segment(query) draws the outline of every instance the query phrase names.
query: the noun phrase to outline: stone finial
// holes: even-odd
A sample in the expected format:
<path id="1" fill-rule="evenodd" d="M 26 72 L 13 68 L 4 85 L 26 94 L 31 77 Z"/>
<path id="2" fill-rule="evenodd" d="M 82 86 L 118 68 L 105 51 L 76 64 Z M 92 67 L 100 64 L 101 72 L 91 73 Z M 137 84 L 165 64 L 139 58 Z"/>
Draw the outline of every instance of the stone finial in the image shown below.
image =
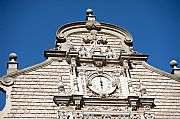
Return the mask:
<path id="1" fill-rule="evenodd" d="M 7 64 L 7 74 L 18 70 L 18 63 L 16 62 L 17 56 L 15 53 L 11 53 L 10 55 L 9 53 L 9 60 L 10 60 Z"/>
<path id="2" fill-rule="evenodd" d="M 170 66 L 173 68 L 177 68 L 177 61 L 176 60 L 173 60 L 170 62 Z"/>
<path id="3" fill-rule="evenodd" d="M 87 17 L 88 16 L 92 16 L 93 12 L 93 10 L 91 9 L 87 9 L 86 12 Z"/>
<path id="4" fill-rule="evenodd" d="M 100 31 L 101 29 L 101 24 L 100 23 L 96 21 L 96 16 L 93 15 L 93 10 L 91 9 L 87 9 L 86 13 L 87 17 L 86 15 L 86 22 L 87 20 L 86 25 L 86 29 L 89 30 L 95 30 Z"/>
<path id="5" fill-rule="evenodd" d="M 177 64 L 178 64 L 176 60 L 172 60 L 170 63 L 170 65 L 172 68 L 172 72 L 171 73 L 179 77 L 180 77 L 180 68 L 177 68 Z"/>
<path id="6" fill-rule="evenodd" d="M 17 55 L 15 53 L 11 53 L 10 55 L 9 53 L 9 58 L 10 62 L 15 62 L 17 58 Z"/>

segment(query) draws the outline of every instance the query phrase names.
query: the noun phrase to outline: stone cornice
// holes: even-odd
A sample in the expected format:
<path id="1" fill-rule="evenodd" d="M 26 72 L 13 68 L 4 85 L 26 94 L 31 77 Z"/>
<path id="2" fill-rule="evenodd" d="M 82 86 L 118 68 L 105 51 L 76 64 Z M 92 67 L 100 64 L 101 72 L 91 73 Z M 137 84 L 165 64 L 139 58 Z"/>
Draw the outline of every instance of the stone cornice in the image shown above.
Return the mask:
<path id="1" fill-rule="evenodd" d="M 123 59 L 138 60 L 141 61 L 147 61 L 149 55 L 145 54 L 136 53 L 138 54 L 132 53 L 134 54 L 122 54 L 121 57 Z"/>
<path id="2" fill-rule="evenodd" d="M 54 50 L 47 50 L 45 51 L 44 52 L 44 56 L 45 58 L 52 57 L 65 57 L 66 55 L 66 51 Z"/>
<path id="3" fill-rule="evenodd" d="M 176 80 L 176 81 L 180 82 L 180 77 L 178 77 L 167 72 L 161 70 L 150 65 L 144 61 L 142 63 L 143 66 L 152 71 L 164 76 L 169 78 L 172 79 Z"/>
<path id="4" fill-rule="evenodd" d="M 150 108 L 154 108 L 155 104 L 154 103 L 154 98 L 147 96 L 146 97 L 132 96 L 117 98 L 108 98 L 100 97 L 102 98 L 92 97 L 85 97 L 82 95 L 78 95 L 74 94 L 72 95 L 55 95 L 53 98 L 54 103 L 58 106 L 66 105 L 67 106 L 72 105 L 79 108 L 80 109 L 84 106 L 99 106 L 97 105 L 106 106 L 120 106 L 137 107 L 135 108 L 137 109 L 132 111 L 137 111 L 138 108 L 142 106 L 150 106 Z"/>

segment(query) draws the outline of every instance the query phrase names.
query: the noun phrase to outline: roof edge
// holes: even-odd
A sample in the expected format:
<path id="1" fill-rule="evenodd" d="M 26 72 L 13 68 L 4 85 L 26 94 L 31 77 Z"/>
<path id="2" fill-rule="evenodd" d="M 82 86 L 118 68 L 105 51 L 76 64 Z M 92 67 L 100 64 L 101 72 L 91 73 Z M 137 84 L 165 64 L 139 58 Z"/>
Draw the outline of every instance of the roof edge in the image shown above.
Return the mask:
<path id="1" fill-rule="evenodd" d="M 152 66 L 146 62 L 144 60 L 142 63 L 143 66 L 150 70 L 155 72 L 159 74 L 167 77 L 177 81 L 180 82 L 180 77 L 174 75 L 159 69 L 153 66 Z"/>
<path id="2" fill-rule="evenodd" d="M 15 77 L 28 72 L 35 70 L 48 65 L 52 63 L 53 62 L 53 58 L 49 58 L 44 61 L 40 63 L 30 66 L 20 70 L 7 74 L 3 76 L 2 75 L 2 79 L 8 77 Z"/>

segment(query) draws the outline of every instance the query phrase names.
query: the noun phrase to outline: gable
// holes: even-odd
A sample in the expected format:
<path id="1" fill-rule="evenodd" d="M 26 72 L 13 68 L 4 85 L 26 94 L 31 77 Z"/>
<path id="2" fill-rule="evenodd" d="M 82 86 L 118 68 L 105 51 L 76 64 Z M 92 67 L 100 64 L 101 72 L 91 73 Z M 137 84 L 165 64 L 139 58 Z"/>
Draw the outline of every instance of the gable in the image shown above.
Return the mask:
<path id="1" fill-rule="evenodd" d="M 1 117 L 6 118 L 42 118 L 46 119 L 57 118 L 61 119 L 64 118 L 74 119 L 91 118 L 115 119 L 128 118 L 148 118 L 152 119 L 157 118 L 179 118 L 180 114 L 179 110 L 180 106 L 179 96 L 180 97 L 179 77 L 160 70 L 153 67 L 146 63 L 148 55 L 137 52 L 133 50 L 133 39 L 129 32 L 122 28 L 117 26 L 96 21 L 96 17 L 92 15 L 92 11 L 90 8 L 87 12 L 86 21 L 67 24 L 57 30 L 56 37 L 55 48 L 49 50 L 44 52 L 44 55 L 47 59 L 43 62 L 30 67 L 12 72 L 2 77 L 1 80 L 0 88 L 6 91 L 7 103 L 6 107 L 0 114 Z M 15 59 L 18 57 L 14 53 L 10 58 L 12 64 L 16 64 Z"/>

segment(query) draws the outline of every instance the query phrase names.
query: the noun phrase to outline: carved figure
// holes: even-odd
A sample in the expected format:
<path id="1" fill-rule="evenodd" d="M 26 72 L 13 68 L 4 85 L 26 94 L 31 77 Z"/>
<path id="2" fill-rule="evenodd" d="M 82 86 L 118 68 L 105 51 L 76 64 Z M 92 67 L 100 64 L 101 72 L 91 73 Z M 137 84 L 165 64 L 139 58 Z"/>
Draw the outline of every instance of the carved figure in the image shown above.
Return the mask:
<path id="1" fill-rule="evenodd" d="M 107 59 L 108 58 L 114 58 L 114 54 L 112 49 L 111 49 L 109 45 L 105 51 Z"/>
<path id="2" fill-rule="evenodd" d="M 79 48 L 79 53 L 80 57 L 87 57 L 87 50 L 84 45 L 81 45 L 80 50 Z"/>

